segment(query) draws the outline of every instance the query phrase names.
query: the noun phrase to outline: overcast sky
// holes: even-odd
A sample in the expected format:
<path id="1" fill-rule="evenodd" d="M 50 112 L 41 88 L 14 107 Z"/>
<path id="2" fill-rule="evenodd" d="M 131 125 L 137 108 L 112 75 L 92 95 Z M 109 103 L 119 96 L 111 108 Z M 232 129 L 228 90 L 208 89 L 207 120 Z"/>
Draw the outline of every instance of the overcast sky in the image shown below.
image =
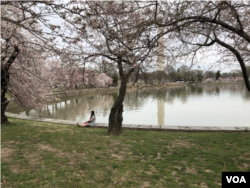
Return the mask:
<path id="1" fill-rule="evenodd" d="M 192 66 L 192 69 L 200 69 L 206 71 L 215 71 L 215 72 L 219 70 L 223 73 L 224 72 L 228 72 L 241 69 L 239 64 L 240 63 L 236 62 L 235 63 L 228 65 L 229 64 L 217 63 L 220 58 L 220 56 L 214 52 L 212 51 L 207 51 L 204 53 L 198 53 L 197 56 L 198 62 L 200 62 Z M 59 25 L 63 27 L 63 21 L 56 15 L 52 16 L 48 16 L 47 18 L 50 22 L 50 23 L 55 25 Z M 57 40 L 58 41 L 58 45 L 63 46 L 64 46 L 63 42 L 62 42 L 61 38 L 58 37 Z M 47 32 L 51 32 L 51 30 L 44 26 L 42 26 L 43 31 Z M 180 64 L 178 64 L 173 67 L 176 69 L 182 65 Z M 188 62 L 184 63 L 188 66 L 190 66 L 191 63 Z M 72 33 L 68 32 L 67 34 L 72 36 Z M 86 48 L 88 48 L 86 43 L 86 45 L 82 45 Z M 166 66 L 168 64 L 166 60 L 165 61 Z"/>

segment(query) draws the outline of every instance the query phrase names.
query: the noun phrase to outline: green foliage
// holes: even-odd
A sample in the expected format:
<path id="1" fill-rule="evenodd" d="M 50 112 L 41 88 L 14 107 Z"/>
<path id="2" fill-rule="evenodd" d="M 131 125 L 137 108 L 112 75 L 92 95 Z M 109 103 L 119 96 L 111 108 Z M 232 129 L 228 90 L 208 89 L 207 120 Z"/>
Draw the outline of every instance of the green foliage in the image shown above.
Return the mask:
<path id="1" fill-rule="evenodd" d="M 118 83 L 118 75 L 116 74 L 115 73 L 112 77 L 113 81 L 113 85 L 117 85 Z"/>
<path id="2" fill-rule="evenodd" d="M 216 75 L 216 79 L 217 81 L 220 77 L 221 76 L 220 71 L 217 71 Z"/>
<path id="3" fill-rule="evenodd" d="M 200 73 L 198 73 L 197 76 L 197 82 L 202 82 L 203 78 L 203 75 Z"/>
<path id="4" fill-rule="evenodd" d="M 11 99 L 11 95 L 8 93 L 6 93 L 5 96 L 7 99 Z"/>
<path id="5" fill-rule="evenodd" d="M 167 75 L 165 72 L 166 71 L 156 71 L 151 74 L 151 79 L 152 79 L 158 82 L 159 83 L 160 83 L 166 79 Z"/>

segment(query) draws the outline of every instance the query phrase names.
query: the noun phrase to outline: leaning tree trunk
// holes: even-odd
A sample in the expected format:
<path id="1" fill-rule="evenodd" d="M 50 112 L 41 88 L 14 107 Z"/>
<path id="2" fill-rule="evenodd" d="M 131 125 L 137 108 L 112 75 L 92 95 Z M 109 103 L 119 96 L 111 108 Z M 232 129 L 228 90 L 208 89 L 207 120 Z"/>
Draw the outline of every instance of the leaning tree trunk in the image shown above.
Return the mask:
<path id="1" fill-rule="evenodd" d="M 130 68 L 126 74 L 124 74 L 122 63 L 122 57 L 117 56 L 118 60 L 119 61 L 117 61 L 121 83 L 119 93 L 119 95 L 112 107 L 110 112 L 109 119 L 109 124 L 108 133 L 113 134 L 121 134 L 122 132 L 122 127 L 123 115 L 122 117 L 123 109 L 123 102 L 126 94 L 127 82 L 131 74 L 134 72 L 135 68 L 135 67 Z"/>
<path id="2" fill-rule="evenodd" d="M 12 54 L 8 60 L 5 64 L 1 66 L 1 124 L 9 124 L 9 122 L 7 116 L 6 117 L 5 112 L 9 102 L 5 96 L 6 93 L 8 88 L 10 74 L 9 76 L 9 69 L 12 64 L 15 60 L 19 53 L 19 51 L 18 47 L 14 47 L 14 50 Z"/>
<path id="3" fill-rule="evenodd" d="M 6 91 L 7 93 L 7 88 L 9 80 L 9 73 L 10 72 L 6 71 L 6 69 L 5 66 L 1 67 L 1 124 L 9 124 L 9 122 L 7 116 L 5 114 L 6 109 L 9 102 L 8 101 L 6 97 L 5 98 Z"/>
<path id="4" fill-rule="evenodd" d="M 126 81 L 128 80 L 122 80 L 119 92 L 119 95 L 112 107 L 110 112 L 109 119 L 109 124 L 108 133 L 113 134 L 120 134 L 122 133 L 122 129 L 123 115 L 122 117 L 123 109 L 123 103 L 126 93 L 126 87 L 127 89 Z"/>
<path id="5" fill-rule="evenodd" d="M 243 76 L 245 83 L 245 85 L 248 91 L 250 92 L 250 84 L 249 77 L 244 61 L 240 53 L 233 47 L 228 44 L 225 43 L 217 38 L 215 34 L 215 41 L 232 52 L 236 57 L 238 61 L 240 64 Z"/>
<path id="6" fill-rule="evenodd" d="M 1 105 L 1 124 L 9 124 L 9 122 L 7 116 L 5 114 L 6 109 L 9 102 L 6 100 L 4 104 L 3 102 Z"/>

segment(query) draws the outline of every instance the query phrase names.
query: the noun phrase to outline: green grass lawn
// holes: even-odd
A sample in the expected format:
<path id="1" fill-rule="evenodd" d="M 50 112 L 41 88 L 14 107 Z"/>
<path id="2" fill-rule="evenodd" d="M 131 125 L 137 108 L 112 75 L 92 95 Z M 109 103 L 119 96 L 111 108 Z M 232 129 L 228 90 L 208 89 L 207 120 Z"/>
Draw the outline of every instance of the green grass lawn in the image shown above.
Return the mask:
<path id="1" fill-rule="evenodd" d="M 56 187 L 60 188 L 87 187 L 85 188 L 98 187 L 102 188 L 111 187 L 164 187 L 175 188 L 179 187 L 183 188 L 206 187 L 221 187 L 221 171 L 250 171 L 250 135 L 248 132 L 240 133 L 196 133 L 174 132 L 141 131 L 135 130 L 124 130 L 124 134 L 120 136 L 109 136 L 106 129 L 96 128 L 79 128 L 75 126 L 64 125 L 45 123 L 9 118 L 11 125 L 2 125 L 1 136 L 1 179 L 2 187 L 22 187 L 26 188 L 33 187 Z"/>

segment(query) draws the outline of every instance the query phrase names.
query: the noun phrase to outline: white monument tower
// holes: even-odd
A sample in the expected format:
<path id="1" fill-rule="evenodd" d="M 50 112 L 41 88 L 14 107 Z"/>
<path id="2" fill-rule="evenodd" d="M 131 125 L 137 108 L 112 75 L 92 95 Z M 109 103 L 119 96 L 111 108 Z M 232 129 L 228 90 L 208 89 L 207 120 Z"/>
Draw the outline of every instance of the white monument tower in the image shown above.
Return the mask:
<path id="1" fill-rule="evenodd" d="M 158 55 L 157 62 L 157 71 L 164 71 L 165 69 L 165 63 L 164 46 L 164 36 L 163 36 L 158 39 L 158 47 L 157 51 Z M 165 101 L 163 101 L 159 99 L 157 99 L 157 109 L 158 125 L 164 125 L 165 109 Z M 161 34 L 163 32 L 163 28 L 159 27 L 158 28 L 158 34 Z"/>
<path id="2" fill-rule="evenodd" d="M 164 36 L 163 36 L 158 39 L 158 43 L 157 56 L 158 54 L 157 63 L 157 71 L 164 71 L 165 66 L 165 62 L 164 47 Z M 158 28 L 158 34 L 161 34 L 163 32 L 163 28 L 159 27 Z"/>

